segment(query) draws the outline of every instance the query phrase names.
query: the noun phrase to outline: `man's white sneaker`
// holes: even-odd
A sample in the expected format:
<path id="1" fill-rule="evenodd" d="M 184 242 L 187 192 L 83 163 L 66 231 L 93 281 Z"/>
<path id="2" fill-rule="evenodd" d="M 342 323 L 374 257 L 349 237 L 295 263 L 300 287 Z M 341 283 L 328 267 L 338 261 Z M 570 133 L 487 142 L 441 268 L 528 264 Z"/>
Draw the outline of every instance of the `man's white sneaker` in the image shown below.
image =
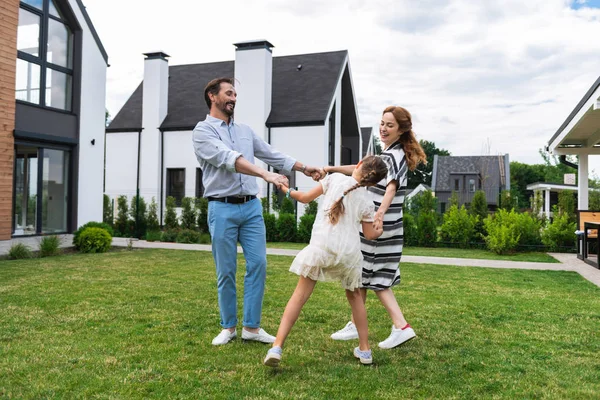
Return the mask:
<path id="1" fill-rule="evenodd" d="M 349 340 L 358 339 L 358 332 L 355 324 L 351 321 L 347 323 L 345 327 L 338 331 L 332 334 L 331 337 L 334 340 Z"/>
<path id="2" fill-rule="evenodd" d="M 379 343 L 378 346 L 383 349 L 390 349 L 398 346 L 416 337 L 414 330 L 408 325 L 403 329 L 399 329 L 392 326 L 391 334 L 387 339 Z"/>
<path id="3" fill-rule="evenodd" d="M 224 329 L 212 340 L 212 345 L 222 345 L 226 344 L 232 340 L 237 336 L 236 330 L 232 331 L 231 333 L 228 329 Z"/>
<path id="4" fill-rule="evenodd" d="M 259 329 L 258 333 L 253 333 L 246 330 L 247 329 L 242 329 L 242 339 L 245 340 L 252 341 L 256 341 L 264 343 L 272 343 L 275 341 L 275 337 L 269 334 L 261 328 L 262 329 Z"/>

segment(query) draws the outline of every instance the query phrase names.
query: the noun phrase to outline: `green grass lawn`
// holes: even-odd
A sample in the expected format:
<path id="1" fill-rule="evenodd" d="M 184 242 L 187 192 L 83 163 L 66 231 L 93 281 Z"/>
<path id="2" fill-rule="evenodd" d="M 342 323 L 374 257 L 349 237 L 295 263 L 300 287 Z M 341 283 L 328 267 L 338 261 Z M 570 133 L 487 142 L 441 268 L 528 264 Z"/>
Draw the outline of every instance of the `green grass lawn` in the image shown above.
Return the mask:
<path id="1" fill-rule="evenodd" d="M 403 255 L 416 256 L 447 257 L 454 258 L 484 259 L 497 260 L 535 262 L 541 262 L 558 263 L 560 262 L 546 253 L 538 252 L 525 252 L 506 255 L 500 255 L 486 250 L 476 249 L 442 248 L 412 247 L 403 247 Z M 290 249 L 301 250 L 307 245 L 303 243 L 277 242 L 269 242 L 266 247 L 273 248 Z"/>
<path id="2" fill-rule="evenodd" d="M 600 397 L 600 289 L 572 272 L 531 271 L 402 264 L 403 283 L 394 291 L 418 337 L 400 348 L 384 351 L 376 348 L 376 344 L 388 336 L 391 322 L 382 307 L 371 294 L 367 305 L 375 364 L 371 368 L 359 365 L 350 352 L 357 342 L 333 342 L 328 336 L 347 322 L 350 313 L 343 291 L 335 284 L 319 283 L 288 340 L 281 368 L 273 371 L 261 364 L 268 345 L 238 341 L 215 348 L 209 342 L 220 331 L 213 261 L 209 252 L 158 250 L 135 250 L 96 255 L 71 255 L 40 259 L 0 262 L 0 398 L 126 398 L 321 399 L 473 398 L 518 398 L 591 399 Z M 270 255 L 262 327 L 275 334 L 281 313 L 298 279 L 287 271 L 292 258 Z M 237 280 L 241 289 L 244 270 L 242 261 Z"/>

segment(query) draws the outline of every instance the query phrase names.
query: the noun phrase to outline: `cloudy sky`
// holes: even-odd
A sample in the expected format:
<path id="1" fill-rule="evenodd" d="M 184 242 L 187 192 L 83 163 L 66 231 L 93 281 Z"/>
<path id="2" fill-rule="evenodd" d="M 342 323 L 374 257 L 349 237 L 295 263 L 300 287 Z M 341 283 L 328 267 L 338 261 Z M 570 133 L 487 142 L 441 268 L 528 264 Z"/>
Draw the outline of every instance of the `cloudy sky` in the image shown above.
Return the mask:
<path id="1" fill-rule="evenodd" d="M 161 50 L 170 55 L 170 65 L 234 60 L 234 42 L 265 38 L 274 44 L 273 56 L 342 50 L 348 49 L 361 126 L 377 126 L 382 108 L 391 104 L 404 106 L 412 113 L 418 138 L 432 141 L 455 155 L 510 154 L 510 160 L 533 164 L 543 162 L 538 153 L 600 74 L 600 0 L 404 0 L 231 0 L 227 2 L 212 0 L 83 0 L 109 57 L 107 108 L 114 117 L 143 77 L 143 52 Z"/>

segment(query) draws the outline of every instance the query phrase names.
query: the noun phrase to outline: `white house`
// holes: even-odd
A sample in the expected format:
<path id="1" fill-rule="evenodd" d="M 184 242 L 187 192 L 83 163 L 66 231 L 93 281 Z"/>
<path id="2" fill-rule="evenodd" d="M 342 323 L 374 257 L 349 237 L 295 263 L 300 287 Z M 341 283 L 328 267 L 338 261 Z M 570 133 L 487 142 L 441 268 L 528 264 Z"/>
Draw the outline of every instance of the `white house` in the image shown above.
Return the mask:
<path id="1" fill-rule="evenodd" d="M 108 58 L 82 2 L 78 0 L 38 0 L 34 1 L 8 2 L 4 11 L 15 9 L 18 14 L 18 28 L 7 33 L 16 39 L 16 69 L 2 73 L 10 83 L 11 75 L 15 77 L 14 98 L 10 99 L 16 107 L 4 107 L 7 113 L 14 111 L 14 136 L 5 143 L 14 148 L 15 163 L 3 163 L 0 169 L 3 176 L 13 176 L 12 211 L 12 236 L 38 235 L 71 232 L 86 222 L 102 220 L 102 210 L 106 72 Z M 10 65 L 7 61 L 2 70 Z"/>
<path id="2" fill-rule="evenodd" d="M 208 112 L 204 97 L 204 87 L 212 79 L 218 77 L 235 77 L 238 96 L 235 114 L 236 121 L 248 125 L 274 147 L 306 164 L 317 166 L 357 163 L 360 159 L 362 142 L 358 114 L 347 51 L 341 51 L 276 57 L 272 56 L 272 44 L 264 40 L 235 43 L 235 61 L 173 66 L 168 65 L 168 55 L 162 52 L 146 53 L 144 63 L 144 79 L 106 129 L 106 170 L 105 193 L 113 199 L 120 195 L 134 196 L 138 191 L 148 202 L 154 197 L 159 205 L 159 213 L 163 215 L 166 196 L 172 196 L 179 200 L 183 197 L 201 197 L 203 192 L 201 171 L 193 150 L 191 133 L 197 122 L 203 120 Z M 302 190 L 310 189 L 315 183 L 303 174 L 293 172 L 290 183 Z M 269 196 L 273 189 L 259 180 L 261 187 L 260 196 Z M 298 207 L 298 214 L 302 215 L 303 207 Z"/>

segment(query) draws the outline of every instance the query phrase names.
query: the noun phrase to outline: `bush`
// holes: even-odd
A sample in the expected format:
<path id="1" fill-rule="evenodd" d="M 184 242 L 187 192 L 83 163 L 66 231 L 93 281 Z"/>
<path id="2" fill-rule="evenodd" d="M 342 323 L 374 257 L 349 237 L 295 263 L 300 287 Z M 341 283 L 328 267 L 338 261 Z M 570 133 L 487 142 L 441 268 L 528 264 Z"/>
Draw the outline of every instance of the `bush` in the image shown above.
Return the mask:
<path id="1" fill-rule="evenodd" d="M 473 215 L 478 217 L 477 221 L 475 225 L 475 230 L 478 238 L 483 237 L 485 232 L 484 229 L 483 221 L 488 215 L 488 208 L 486 196 L 484 191 L 478 189 L 474 195 L 472 201 L 468 210 L 469 214 Z"/>
<path id="2" fill-rule="evenodd" d="M 310 241 L 313 226 L 316 216 L 312 214 L 305 214 L 301 218 L 298 226 L 297 237 L 298 241 L 304 243 L 309 243 Z"/>
<path id="3" fill-rule="evenodd" d="M 262 215 L 265 223 L 266 235 L 266 242 L 277 242 L 277 219 L 275 215 L 268 213 Z"/>
<path id="4" fill-rule="evenodd" d="M 278 217 L 276 225 L 277 235 L 277 240 L 281 242 L 292 242 L 296 241 L 297 233 L 297 227 L 296 218 L 293 214 L 285 213 L 281 213 Z"/>
<path id="5" fill-rule="evenodd" d="M 28 259 L 33 257 L 32 250 L 28 246 L 23 243 L 14 243 L 10 248 L 8 252 L 8 258 L 12 260 L 23 259 Z"/>
<path id="6" fill-rule="evenodd" d="M 550 251 L 559 251 L 561 248 L 574 246 L 576 237 L 574 233 L 576 229 L 576 222 L 570 222 L 568 214 L 560 214 L 555 217 L 551 224 L 548 225 L 545 230 L 542 231 L 541 236 L 542 243 L 548 247 Z"/>
<path id="7" fill-rule="evenodd" d="M 416 246 L 418 243 L 418 238 L 416 226 L 415 218 L 411 213 L 407 213 L 403 215 L 403 225 L 404 245 L 409 246 Z"/>
<path id="8" fill-rule="evenodd" d="M 60 247 L 61 241 L 59 237 L 54 235 L 49 236 L 44 236 L 41 240 L 39 245 L 40 257 L 45 257 L 52 256 L 60 254 Z"/>
<path id="9" fill-rule="evenodd" d="M 541 239 L 541 220 L 529 213 L 525 212 L 517 215 L 517 229 L 520 236 L 519 245 L 528 246 L 538 246 L 542 244 Z"/>
<path id="10" fill-rule="evenodd" d="M 457 243 L 462 248 L 468 248 L 470 243 L 474 240 L 476 233 L 476 226 L 479 216 L 469 214 L 464 205 L 459 208 L 453 204 L 443 217 L 444 221 L 440 228 L 440 232 L 441 240 L 445 242 Z"/>
<path id="11" fill-rule="evenodd" d="M 101 228 L 93 227 L 86 227 L 81 233 L 79 239 L 79 250 L 83 253 L 103 253 L 109 250 L 111 246 L 112 242 L 112 238 L 110 234 L 105 230 Z"/>
<path id="12" fill-rule="evenodd" d="M 197 198 L 195 203 L 197 211 L 197 225 L 200 232 L 207 233 L 209 232 L 208 225 L 208 200 L 205 198 Z"/>
<path id="13" fill-rule="evenodd" d="M 161 241 L 164 242 L 176 242 L 177 237 L 179 233 L 179 229 L 168 229 L 162 232 Z"/>
<path id="14" fill-rule="evenodd" d="M 291 198 L 284 197 L 282 201 L 281 207 L 279 212 L 281 213 L 279 214 L 295 214 L 296 210 L 294 202 Z"/>
<path id="15" fill-rule="evenodd" d="M 195 244 L 199 243 L 200 239 L 200 233 L 194 230 L 190 229 L 183 229 L 181 230 L 180 230 L 176 238 L 176 242 L 179 243 Z"/>
<path id="16" fill-rule="evenodd" d="M 160 226 L 158 218 L 158 206 L 154 197 L 153 196 L 148 209 L 147 222 L 147 227 L 146 240 L 148 236 L 148 232 L 153 232 L 160 231 Z"/>
<path id="17" fill-rule="evenodd" d="M 148 230 L 146 234 L 146 241 L 151 242 L 160 241 L 162 237 L 162 232 L 159 230 Z"/>
<path id="18" fill-rule="evenodd" d="M 199 243 L 202 244 L 211 244 L 211 237 L 209 233 L 201 233 Z"/>
<path id="19" fill-rule="evenodd" d="M 576 207 L 575 202 L 575 196 L 573 192 L 569 191 L 560 191 L 558 197 L 558 208 L 560 214 L 565 214 L 568 216 L 569 222 L 576 222 L 576 216 L 575 211 Z"/>
<path id="20" fill-rule="evenodd" d="M 143 197 L 135 195 L 131 201 L 130 214 L 131 220 L 130 218 L 131 227 L 130 231 L 134 237 L 139 238 L 144 238 L 146 233 L 147 227 L 147 220 L 146 203 Z"/>
<path id="21" fill-rule="evenodd" d="M 175 209 L 176 205 L 176 201 L 174 197 L 170 196 L 166 197 L 166 202 L 165 217 L 164 221 L 166 229 L 177 229 L 179 226 L 177 215 Z"/>
<path id="22" fill-rule="evenodd" d="M 113 205 L 111 200 L 109 196 L 105 194 L 103 196 L 103 222 L 107 224 L 112 226 L 114 222 Z"/>
<path id="23" fill-rule="evenodd" d="M 123 237 L 129 236 L 129 225 L 128 220 L 129 208 L 127 202 L 127 196 L 122 195 L 117 198 L 117 216 L 116 220 L 114 224 L 115 230 L 115 235 Z"/>
<path id="24" fill-rule="evenodd" d="M 508 190 L 503 190 L 500 194 L 500 203 L 499 207 L 504 210 L 509 211 L 515 209 L 516 207 L 517 196 L 512 193 Z"/>
<path id="25" fill-rule="evenodd" d="M 97 222 L 91 221 L 78 228 L 73 234 L 73 239 L 72 243 L 75 248 L 79 250 L 80 246 L 80 235 L 85 229 L 90 227 L 99 228 L 106 230 L 112 238 L 114 234 L 113 228 L 109 225 L 103 222 Z"/>
<path id="26" fill-rule="evenodd" d="M 318 209 L 318 204 L 315 200 L 312 201 L 305 205 L 305 214 L 314 215 L 316 216 Z"/>
<path id="27" fill-rule="evenodd" d="M 490 215 L 483 221 L 487 232 L 485 239 L 488 249 L 498 254 L 505 254 L 514 252 L 520 240 L 520 236 L 518 226 L 518 215 L 514 210 L 508 211 L 501 209 L 494 215 Z"/>
<path id="28" fill-rule="evenodd" d="M 263 197 L 259 200 L 261 200 L 262 210 L 263 210 L 263 214 L 269 213 L 269 201 L 268 197 Z"/>
<path id="29" fill-rule="evenodd" d="M 182 228 L 188 230 L 194 230 L 196 227 L 196 222 L 197 214 L 193 203 L 193 199 L 185 196 L 182 200 L 181 225 Z"/>
<path id="30" fill-rule="evenodd" d="M 436 213 L 432 211 L 422 212 L 418 215 L 417 220 L 417 242 L 419 246 L 432 247 L 437 240 L 437 220 Z"/>

